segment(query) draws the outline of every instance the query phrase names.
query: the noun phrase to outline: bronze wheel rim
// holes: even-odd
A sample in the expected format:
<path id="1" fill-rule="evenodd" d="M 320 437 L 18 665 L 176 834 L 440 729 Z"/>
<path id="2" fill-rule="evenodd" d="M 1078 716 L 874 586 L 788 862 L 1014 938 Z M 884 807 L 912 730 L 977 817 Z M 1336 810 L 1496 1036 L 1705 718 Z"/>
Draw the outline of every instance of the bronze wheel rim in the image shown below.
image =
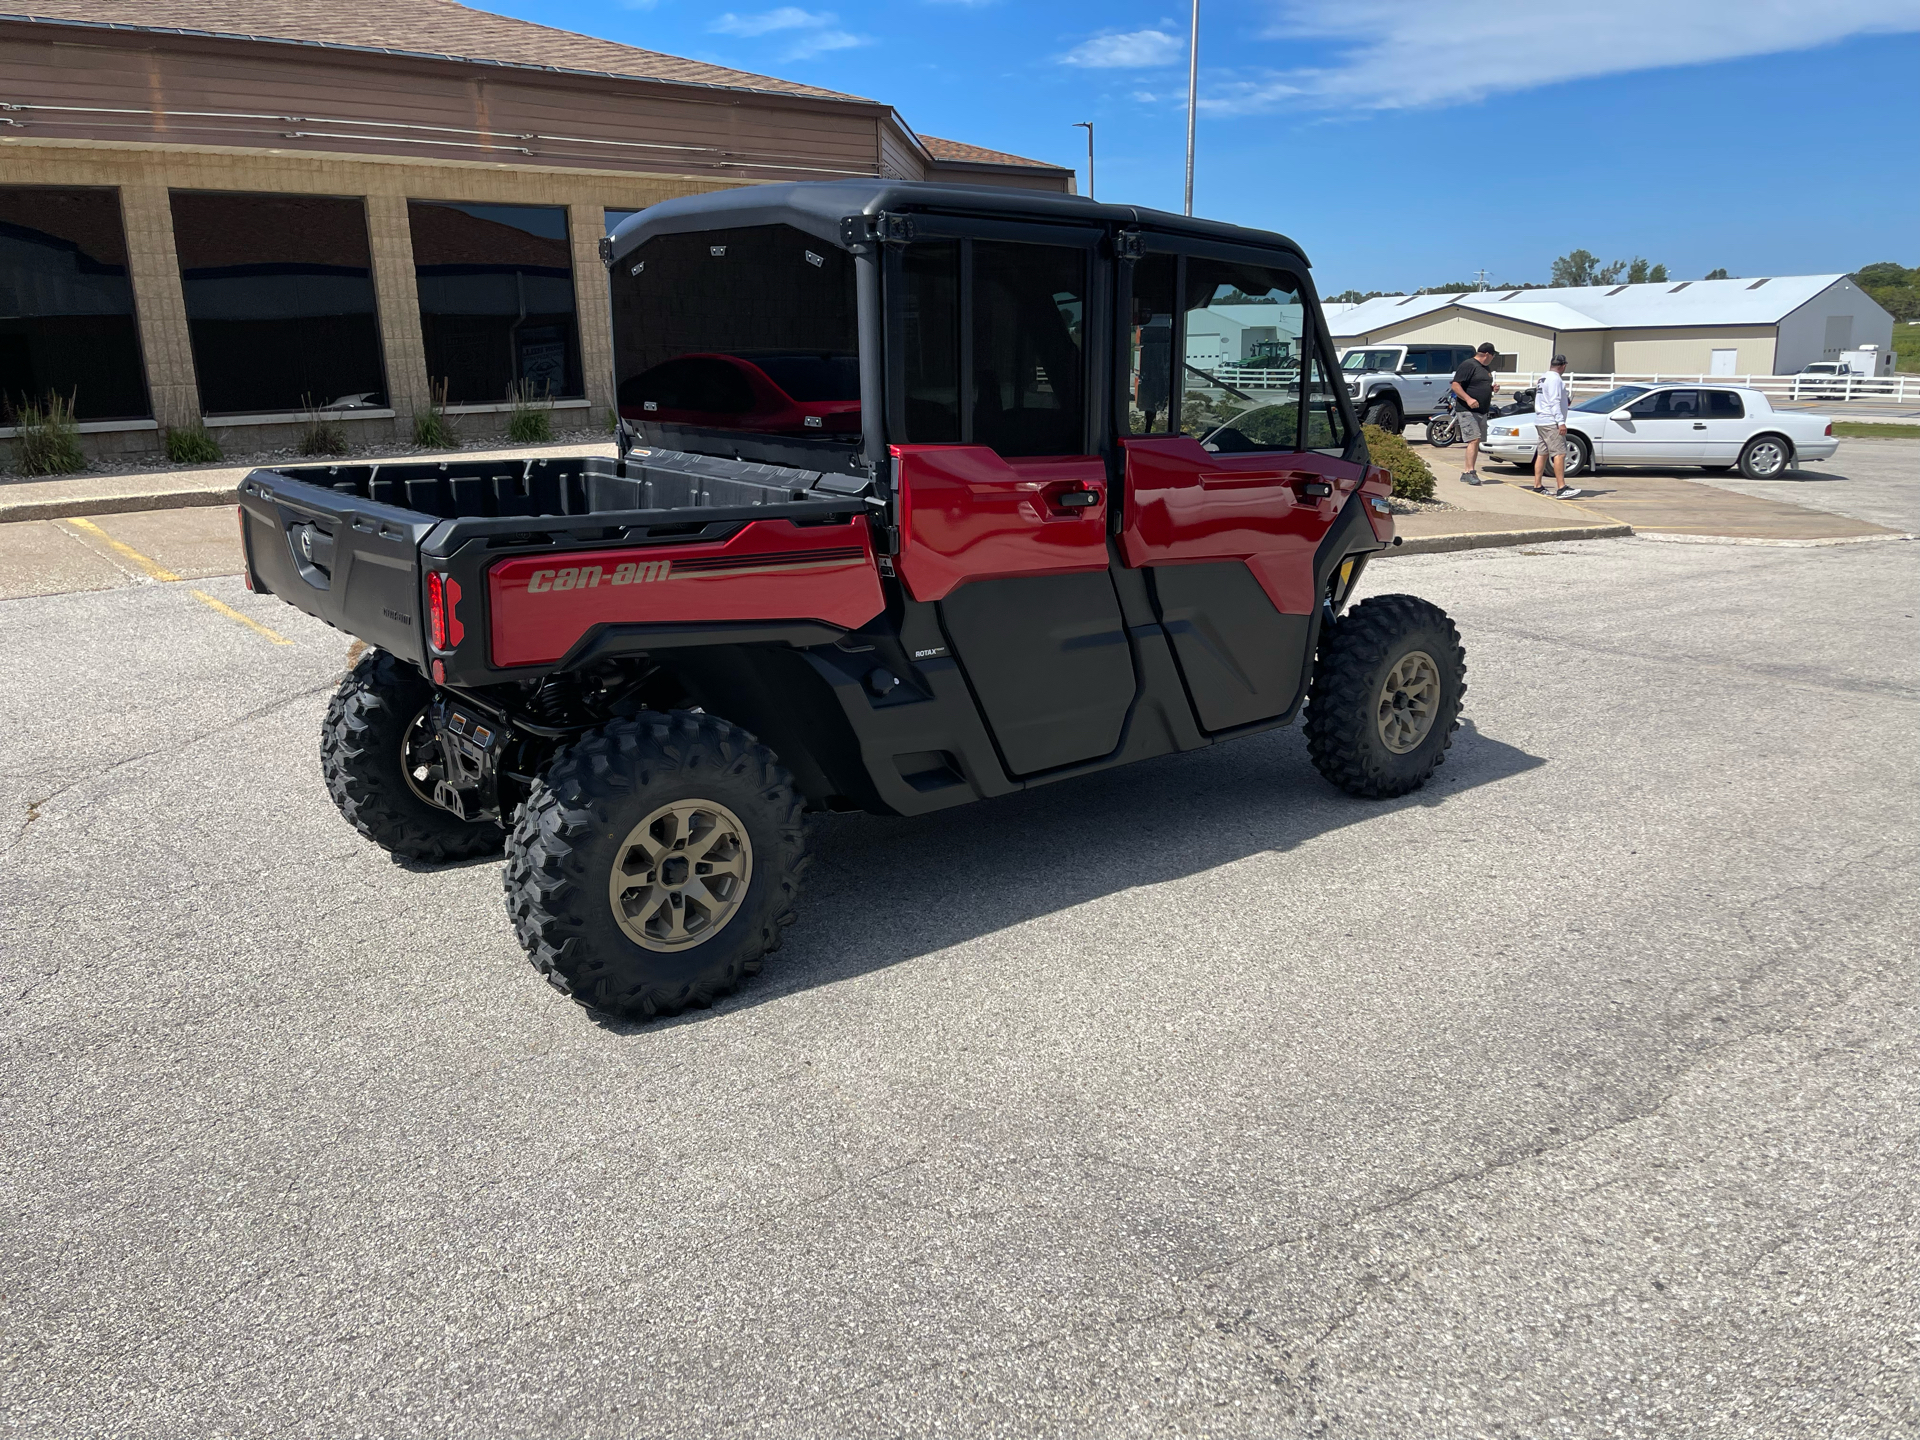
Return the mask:
<path id="1" fill-rule="evenodd" d="M 669 952 L 683 950 L 710 940 L 740 912 L 752 877 L 752 846 L 746 827 L 729 808 L 705 799 L 686 799 L 660 806 L 635 825 L 618 848 L 609 879 L 609 901 L 617 923 L 628 938 L 647 950 Z"/>
<path id="2" fill-rule="evenodd" d="M 1430 732 L 1439 708 L 1441 686 L 1438 666 L 1426 651 L 1414 651 L 1402 656 L 1389 670 L 1382 685 L 1377 704 L 1377 726 L 1382 743 L 1394 754 L 1405 754 L 1417 748 Z"/>

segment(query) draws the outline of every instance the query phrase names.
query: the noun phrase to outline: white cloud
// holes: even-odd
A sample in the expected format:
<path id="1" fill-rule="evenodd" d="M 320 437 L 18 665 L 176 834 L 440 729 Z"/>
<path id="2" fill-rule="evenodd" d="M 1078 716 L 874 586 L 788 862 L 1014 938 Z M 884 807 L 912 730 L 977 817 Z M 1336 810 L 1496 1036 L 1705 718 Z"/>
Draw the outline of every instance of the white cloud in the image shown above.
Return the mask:
<path id="1" fill-rule="evenodd" d="M 1347 42 L 1351 46 L 1327 66 L 1277 71 L 1213 87 L 1201 108 L 1219 113 L 1288 108 L 1406 109 L 1474 102 L 1495 94 L 1596 77 L 1805 50 L 1858 35 L 1920 31 L 1920 0 L 1879 0 L 1874 4 L 1810 4 L 1805 0 L 1614 0 L 1604 11 L 1526 8 L 1490 12 L 1470 0 L 1427 0 L 1420 5 L 1354 6 L 1347 0 L 1277 0 L 1279 17 L 1268 33 L 1271 38 Z M 1202 60 L 1209 58 L 1203 31 Z"/>
<path id="2" fill-rule="evenodd" d="M 790 60 L 804 60 L 824 53 L 871 44 L 872 37 L 854 34 L 841 30 L 819 30 L 797 39 L 784 54 L 784 58 Z"/>
<path id="3" fill-rule="evenodd" d="M 1181 63 L 1185 56 L 1185 44 L 1178 36 L 1152 29 L 1126 33 L 1095 36 L 1060 57 L 1061 63 L 1090 68 L 1150 68 Z"/>
<path id="4" fill-rule="evenodd" d="M 765 12 L 743 16 L 728 11 L 711 22 L 708 28 L 712 32 L 747 37 L 756 37 L 779 31 L 824 27 L 832 24 L 838 17 L 831 12 L 811 13 L 794 6 L 784 6 Z"/>
<path id="5" fill-rule="evenodd" d="M 708 29 L 712 32 L 751 38 L 783 33 L 793 38 L 781 58 L 789 61 L 806 60 L 822 54 L 872 43 L 872 37 L 855 34 L 836 28 L 838 17 L 833 11 L 810 12 L 795 6 L 783 6 L 769 11 L 745 15 L 726 12 L 710 23 Z"/>

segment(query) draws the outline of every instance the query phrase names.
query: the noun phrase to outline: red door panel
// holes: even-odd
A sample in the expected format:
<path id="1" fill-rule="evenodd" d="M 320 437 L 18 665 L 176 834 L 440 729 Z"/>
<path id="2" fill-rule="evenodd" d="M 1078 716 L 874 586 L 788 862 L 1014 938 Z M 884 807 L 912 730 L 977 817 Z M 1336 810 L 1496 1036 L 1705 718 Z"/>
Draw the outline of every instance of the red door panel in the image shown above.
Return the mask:
<path id="1" fill-rule="evenodd" d="M 896 465 L 901 535 L 897 571 L 915 599 L 934 602 L 968 581 L 1103 571 L 1109 566 L 1106 545 L 1106 470 L 1100 457 L 1052 457 L 1006 460 L 985 446 L 891 446 Z M 1090 492 L 1096 497 L 1091 503 L 1074 501 Z"/>
<path id="2" fill-rule="evenodd" d="M 1245 562 L 1279 613 L 1310 614 L 1316 601 L 1312 564 L 1315 550 L 1364 474 L 1364 466 L 1312 452 L 1210 453 L 1189 436 L 1123 440 L 1127 485 L 1120 546 L 1125 563 L 1133 568 L 1237 560 Z M 1331 486 L 1330 496 L 1315 499 L 1302 488 L 1314 481 Z"/>
<path id="3" fill-rule="evenodd" d="M 497 668 L 546 663 L 562 658 L 591 626 L 601 623 L 806 619 L 853 630 L 885 608 L 868 523 L 858 519 L 844 524 L 801 527 L 783 519 L 751 522 L 721 543 L 662 545 L 522 556 L 498 561 L 488 572 L 491 661 Z"/>

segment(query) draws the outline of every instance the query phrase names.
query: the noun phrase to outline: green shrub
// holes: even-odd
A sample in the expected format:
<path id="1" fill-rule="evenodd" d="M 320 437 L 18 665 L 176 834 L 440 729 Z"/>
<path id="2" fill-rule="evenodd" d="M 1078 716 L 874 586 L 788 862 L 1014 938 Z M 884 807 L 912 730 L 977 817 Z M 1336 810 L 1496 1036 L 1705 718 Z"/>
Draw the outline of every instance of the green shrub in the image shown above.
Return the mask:
<path id="1" fill-rule="evenodd" d="M 553 440 L 550 403 L 544 393 L 536 397 L 528 386 L 516 384 L 509 391 L 510 412 L 507 427 L 507 436 L 510 441 L 521 444 L 549 443 Z"/>
<path id="2" fill-rule="evenodd" d="M 201 464 L 218 462 L 224 458 L 222 447 L 201 423 L 185 427 L 170 427 L 164 432 L 163 442 L 166 455 L 171 462 L 178 464 Z"/>
<path id="3" fill-rule="evenodd" d="M 1435 478 L 1424 459 L 1411 448 L 1402 436 L 1391 433 L 1375 425 L 1365 425 L 1363 431 L 1373 463 L 1388 470 L 1392 477 L 1392 495 L 1414 501 L 1432 501 L 1435 497 Z"/>
<path id="4" fill-rule="evenodd" d="M 430 384 L 430 401 L 427 409 L 417 414 L 415 420 L 415 444 L 423 448 L 444 449 L 459 448 L 461 441 L 453 422 L 446 412 L 448 381 L 443 379 L 437 387 Z"/>
<path id="5" fill-rule="evenodd" d="M 49 393 L 42 401 L 27 400 L 7 417 L 18 428 L 15 443 L 15 467 L 22 475 L 51 475 L 75 473 L 86 469 L 87 461 L 79 441 L 79 433 L 74 416 L 74 396 L 64 397 Z"/>

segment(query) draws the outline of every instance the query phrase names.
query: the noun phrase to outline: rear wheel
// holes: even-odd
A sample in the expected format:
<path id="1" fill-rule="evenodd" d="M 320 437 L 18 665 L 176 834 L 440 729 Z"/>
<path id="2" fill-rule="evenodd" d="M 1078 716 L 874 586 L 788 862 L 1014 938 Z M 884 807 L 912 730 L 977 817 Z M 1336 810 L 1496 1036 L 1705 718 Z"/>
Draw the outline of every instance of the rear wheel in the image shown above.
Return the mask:
<path id="1" fill-rule="evenodd" d="M 496 822 L 469 822 L 430 802 L 435 780 L 443 777 L 436 733 L 426 719 L 434 689 L 416 669 L 381 650 L 367 649 L 337 689 L 323 720 L 321 762 L 328 791 L 337 807 L 358 832 L 398 856 L 438 863 L 499 854 L 506 835 Z"/>
<path id="2" fill-rule="evenodd" d="M 1452 445 L 1457 437 L 1457 428 L 1451 415 L 1439 415 L 1428 418 L 1426 428 L 1428 445 L 1437 448 L 1445 448 Z"/>
<path id="3" fill-rule="evenodd" d="M 1353 795 L 1385 799 L 1418 789 L 1444 760 L 1457 724 L 1465 690 L 1465 654 L 1454 625 L 1443 610 L 1412 595 L 1390 595 L 1367 599 L 1322 633 L 1304 725 L 1310 757 L 1324 778 Z"/>
<path id="4" fill-rule="evenodd" d="M 1780 478 L 1791 465 L 1792 454 L 1790 444 L 1778 435 L 1760 435 L 1749 441 L 1739 457 L 1739 469 L 1745 477 L 1752 480 L 1764 480 Z"/>
<path id="5" fill-rule="evenodd" d="M 1592 451 L 1589 440 L 1570 428 L 1566 436 L 1566 451 L 1564 473 L 1568 479 L 1592 473 L 1593 468 Z"/>
<path id="6" fill-rule="evenodd" d="M 565 749 L 533 787 L 508 842 L 506 907 L 531 961 L 553 985 L 584 1005 L 642 1020 L 710 1003 L 759 970 L 792 922 L 799 881 L 808 859 L 802 800 L 771 751 L 739 728 L 706 714 L 675 712 L 612 722 Z"/>
<path id="7" fill-rule="evenodd" d="M 1368 404 L 1363 415 L 1363 423 L 1374 425 L 1391 434 L 1400 434 L 1404 428 L 1404 416 L 1398 401 L 1389 394 L 1373 398 Z"/>

